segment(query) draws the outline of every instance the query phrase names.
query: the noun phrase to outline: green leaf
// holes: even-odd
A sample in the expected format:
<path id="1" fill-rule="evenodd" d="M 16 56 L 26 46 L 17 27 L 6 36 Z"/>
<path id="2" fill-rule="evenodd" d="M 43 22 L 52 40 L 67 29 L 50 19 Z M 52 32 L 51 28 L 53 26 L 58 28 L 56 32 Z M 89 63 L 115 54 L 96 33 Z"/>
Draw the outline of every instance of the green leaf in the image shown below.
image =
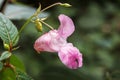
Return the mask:
<path id="1" fill-rule="evenodd" d="M 14 66 L 15 68 L 15 70 L 11 69 L 13 68 L 7 67 L 3 68 L 3 69 L 0 73 L 0 80 L 16 80 L 16 76 L 17 78 L 19 75 L 20 78 L 17 80 L 32 80 L 30 79 L 26 79 L 21 77 L 23 73 L 24 73 L 24 76 L 25 74 L 27 78 L 27 76 L 24 72 L 25 72 L 25 69 L 23 64 L 13 53 L 10 58 L 10 64 Z M 2 65 L 0 63 L 0 69 Z M 18 71 L 18 69 L 21 73 L 21 75 Z M 6 50 L 6 52 L 7 52 L 7 51 Z M 15 71 L 16 71 L 16 72 L 15 73 Z"/>
<path id="2" fill-rule="evenodd" d="M 12 46 L 15 46 L 17 43 L 19 38 L 18 35 L 18 31 L 14 24 L 6 17 L 2 14 L 0 12 L 0 36 L 4 43 L 8 44 L 12 44 Z"/>
<path id="3" fill-rule="evenodd" d="M 17 72 L 12 71 L 14 70 L 8 67 L 4 68 L 3 69 L 0 73 L 0 80 L 16 80 L 16 77 L 19 76 L 18 70 L 22 72 L 23 74 L 25 71 L 25 69 L 23 64 L 13 53 L 10 58 L 10 64 L 14 66 L 16 71 Z M 20 80 L 31 80 L 29 79 L 17 79 Z M 0 66 L 1 66 L 1 65 L 0 64 Z M 18 75 L 17 76 L 17 74 L 18 74 Z"/>
<path id="4" fill-rule="evenodd" d="M 3 63 L 1 61 L 0 63 L 0 71 L 1 71 L 3 67 Z"/>
<path id="5" fill-rule="evenodd" d="M 16 71 L 17 75 L 16 80 L 33 80 L 31 77 L 24 72 L 23 72 L 18 69 Z"/>
<path id="6" fill-rule="evenodd" d="M 25 69 L 24 65 L 21 61 L 21 60 L 17 58 L 13 53 L 12 56 L 10 58 L 10 64 L 11 64 L 17 68 L 23 71 L 25 71 Z"/>
<path id="7" fill-rule="evenodd" d="M 0 58 L 0 61 L 4 60 L 8 58 L 13 54 L 7 51 L 6 51 L 4 52 L 3 52 Z"/>
<path id="8" fill-rule="evenodd" d="M 7 67 L 3 69 L 0 73 L 0 80 L 16 80 L 16 75 L 14 71 L 10 68 Z"/>
<path id="9" fill-rule="evenodd" d="M 5 69 L 1 71 L 0 74 L 0 80 L 34 80 L 24 72 L 16 68 L 16 72 L 14 72 L 11 68 L 5 67 L 7 68 L 3 68 Z"/>

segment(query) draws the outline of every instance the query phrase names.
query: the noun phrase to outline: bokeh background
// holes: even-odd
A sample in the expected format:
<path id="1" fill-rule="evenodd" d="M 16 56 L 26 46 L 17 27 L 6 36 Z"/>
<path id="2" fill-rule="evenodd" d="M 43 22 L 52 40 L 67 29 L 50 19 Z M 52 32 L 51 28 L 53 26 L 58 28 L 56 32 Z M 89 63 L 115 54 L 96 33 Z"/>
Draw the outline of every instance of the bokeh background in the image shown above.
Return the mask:
<path id="1" fill-rule="evenodd" d="M 37 8 L 41 2 L 42 8 L 44 8 L 56 2 L 66 2 L 72 5 L 72 7 L 68 8 L 63 7 L 59 6 L 56 6 L 46 11 L 43 15 L 48 16 L 48 19 L 45 21 L 52 26 L 57 29 L 59 27 L 59 23 L 58 18 L 59 14 L 65 14 L 72 18 L 76 27 L 75 26 L 76 29 L 72 36 L 68 37 L 68 42 L 72 42 L 80 51 L 83 55 L 83 67 L 75 70 L 68 69 L 66 66 L 65 67 L 59 59 L 57 53 L 54 53 L 42 52 L 39 54 L 33 49 L 33 45 L 35 40 L 41 35 L 46 32 L 50 30 L 50 29 L 43 25 L 43 32 L 37 32 L 33 23 L 28 24 L 28 25 L 24 30 L 21 35 L 21 37 L 19 43 L 20 48 L 16 51 L 14 52 L 21 60 L 24 64 L 26 68 L 27 73 L 31 76 L 36 80 L 88 80 L 120 80 L 120 0 L 17 0 L 17 2 L 14 1 L 16 0 L 9 0 L 9 4 L 13 4 L 20 5 L 24 6 L 25 5 L 29 7 Z M 25 21 L 24 17 L 20 16 L 20 18 L 13 17 L 12 20 L 19 30 L 22 25 L 23 25 Z M 13 9 L 9 9 L 8 11 L 15 10 Z M 26 11 L 20 11 L 23 12 L 28 12 Z M 0 47 L 1 50 L 3 48 L 1 47 Z M 19 14 L 19 12 L 15 14 Z M 2 40 L 0 43 L 2 44 Z"/>

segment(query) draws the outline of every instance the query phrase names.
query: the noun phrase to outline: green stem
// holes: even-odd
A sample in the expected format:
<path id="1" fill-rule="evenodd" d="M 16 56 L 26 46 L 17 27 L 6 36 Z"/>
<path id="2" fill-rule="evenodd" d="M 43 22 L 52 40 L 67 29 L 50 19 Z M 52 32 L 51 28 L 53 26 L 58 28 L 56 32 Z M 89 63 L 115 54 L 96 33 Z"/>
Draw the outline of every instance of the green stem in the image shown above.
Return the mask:
<path id="1" fill-rule="evenodd" d="M 32 15 L 24 24 L 19 31 L 18 35 L 19 34 L 20 34 L 26 26 L 31 20 L 31 19 L 36 16 Z"/>
<path id="2" fill-rule="evenodd" d="M 39 21 L 41 22 L 48 27 L 53 30 L 54 28 L 48 24 L 41 20 Z"/>
<path id="3" fill-rule="evenodd" d="M 14 39 L 14 42 L 20 34 L 26 26 L 31 20 L 34 16 L 35 17 L 34 13 L 24 24 L 19 31 L 17 35 Z"/>
<path id="4" fill-rule="evenodd" d="M 58 2 L 56 3 L 55 3 L 41 10 L 40 13 L 54 6 L 62 4 L 63 3 Z"/>
<path id="5" fill-rule="evenodd" d="M 38 14 L 35 13 L 26 21 L 19 31 L 17 35 L 14 40 L 16 40 L 18 36 L 23 30 L 26 26 L 31 20 L 31 19 L 39 14 L 44 11 L 54 6 L 62 4 L 63 3 L 57 2 L 59 3 L 55 3 L 43 9 L 39 12 L 36 13 Z M 40 21 L 51 29 L 53 30 L 53 27 L 52 27 L 46 23 L 42 21 Z"/>
<path id="6" fill-rule="evenodd" d="M 35 14 L 29 18 L 21 28 L 18 34 L 20 34 L 25 27 L 31 20 L 32 18 L 36 16 Z M 59 3 L 55 3 L 41 10 L 37 15 L 42 12 L 54 6 L 62 4 L 63 3 L 57 2 Z M 41 22 L 46 25 L 50 28 L 53 29 L 51 26 L 46 23 L 42 21 Z"/>

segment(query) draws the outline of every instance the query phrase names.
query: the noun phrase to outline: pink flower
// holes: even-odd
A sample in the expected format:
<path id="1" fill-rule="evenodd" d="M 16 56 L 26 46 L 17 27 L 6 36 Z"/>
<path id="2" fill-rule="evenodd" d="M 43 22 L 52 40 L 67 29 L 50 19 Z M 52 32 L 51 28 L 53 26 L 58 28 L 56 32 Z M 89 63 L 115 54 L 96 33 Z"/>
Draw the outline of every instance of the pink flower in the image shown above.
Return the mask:
<path id="1" fill-rule="evenodd" d="M 60 59 L 63 63 L 64 64 L 69 68 L 73 69 L 77 69 L 77 68 L 82 66 L 82 55 L 77 48 L 72 45 L 72 43 L 67 43 L 67 38 L 74 32 L 75 28 L 73 22 L 68 16 L 62 14 L 59 16 L 60 26 L 58 29 L 59 30 L 52 30 L 47 33 L 44 34 L 36 40 L 34 46 L 35 50 L 39 52 L 42 51 L 54 52 L 58 52 L 58 55 Z"/>
<path id="2" fill-rule="evenodd" d="M 60 26 L 58 30 L 52 30 L 38 38 L 35 42 L 34 46 L 35 50 L 39 52 L 42 51 L 54 52 L 58 52 L 60 48 L 66 44 L 68 42 L 66 40 L 68 36 L 70 36 L 74 31 L 74 25 L 72 21 L 69 17 L 62 14 L 59 16 L 60 24 Z"/>
<path id="3" fill-rule="evenodd" d="M 63 63 L 64 64 L 69 68 L 72 69 L 77 69 L 77 68 L 82 66 L 82 55 L 76 47 L 75 47 L 70 43 L 68 43 L 68 44 L 62 47 L 58 53 L 58 55 L 60 59 Z"/>

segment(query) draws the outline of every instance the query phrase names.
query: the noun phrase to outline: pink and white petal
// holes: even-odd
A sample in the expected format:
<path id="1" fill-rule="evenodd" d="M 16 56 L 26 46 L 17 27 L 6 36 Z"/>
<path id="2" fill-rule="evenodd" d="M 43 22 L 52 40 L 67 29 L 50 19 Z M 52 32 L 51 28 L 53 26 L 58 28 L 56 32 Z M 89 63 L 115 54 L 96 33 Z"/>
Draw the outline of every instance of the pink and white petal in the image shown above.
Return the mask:
<path id="1" fill-rule="evenodd" d="M 63 14 L 61 14 L 60 16 L 59 14 L 59 18 L 58 16 L 60 23 L 60 27 L 59 25 L 58 31 L 59 35 L 63 37 L 63 38 L 67 38 L 68 37 L 74 32 L 75 28 L 74 24 L 71 18 Z"/>
<path id="2" fill-rule="evenodd" d="M 34 45 L 34 49 L 38 52 L 44 51 L 53 52 L 57 52 L 49 47 L 49 46 L 51 42 L 51 35 L 50 37 L 49 33 L 47 33 L 43 35 L 36 40 Z"/>
<path id="3" fill-rule="evenodd" d="M 82 55 L 77 48 L 72 45 L 71 45 L 69 42 L 66 46 L 62 47 L 58 53 L 58 55 L 63 64 L 65 64 L 68 68 L 73 69 L 77 69 L 78 67 L 82 67 Z"/>
<path id="4" fill-rule="evenodd" d="M 58 52 L 60 48 L 66 44 L 67 43 L 66 39 L 63 38 L 59 35 L 57 30 L 52 30 L 47 33 L 38 38 L 35 42 L 34 46 L 35 50 L 39 52 L 42 51 L 54 52 Z"/>
<path id="5" fill-rule="evenodd" d="M 49 33 L 51 37 L 51 41 L 49 47 L 50 45 L 50 49 L 51 48 L 58 52 L 62 46 L 63 46 L 67 43 L 66 39 L 63 38 L 59 35 L 57 30 L 53 30 L 49 32 Z"/>

